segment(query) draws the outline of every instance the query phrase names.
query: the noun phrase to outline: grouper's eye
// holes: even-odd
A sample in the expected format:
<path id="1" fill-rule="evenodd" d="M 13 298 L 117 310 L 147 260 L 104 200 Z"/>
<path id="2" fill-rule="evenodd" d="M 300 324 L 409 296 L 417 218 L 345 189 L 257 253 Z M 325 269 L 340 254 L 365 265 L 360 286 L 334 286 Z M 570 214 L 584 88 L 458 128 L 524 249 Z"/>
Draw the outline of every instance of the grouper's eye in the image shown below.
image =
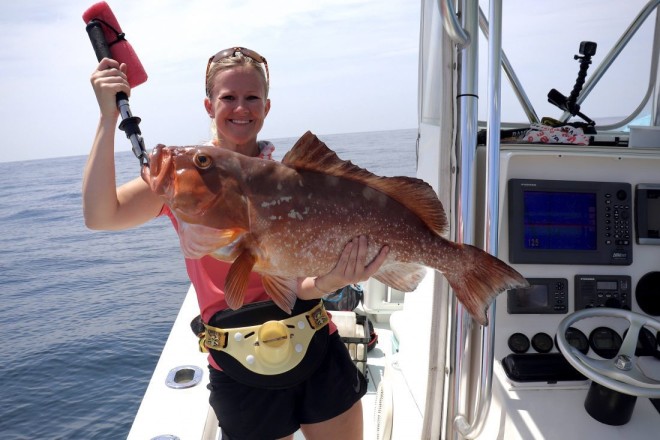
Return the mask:
<path id="1" fill-rule="evenodd" d="M 193 158 L 194 164 L 200 169 L 208 169 L 212 164 L 212 160 L 207 154 L 203 153 L 197 153 Z"/>

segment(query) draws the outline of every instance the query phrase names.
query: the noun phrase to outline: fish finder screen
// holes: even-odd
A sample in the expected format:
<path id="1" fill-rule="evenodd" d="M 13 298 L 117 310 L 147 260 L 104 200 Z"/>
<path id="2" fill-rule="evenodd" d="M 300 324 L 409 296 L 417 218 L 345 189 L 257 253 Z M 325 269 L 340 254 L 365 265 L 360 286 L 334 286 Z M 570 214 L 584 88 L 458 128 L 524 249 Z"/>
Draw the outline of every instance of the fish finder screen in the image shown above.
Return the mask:
<path id="1" fill-rule="evenodd" d="M 648 207 L 647 216 L 647 234 L 649 238 L 660 238 L 660 190 L 649 190 L 647 193 L 647 203 Z"/>
<path id="2" fill-rule="evenodd" d="M 549 303 L 548 298 L 549 293 L 547 285 L 540 284 L 536 284 L 526 288 L 513 290 L 514 294 L 513 299 L 516 307 L 527 309 L 547 308 Z"/>
<path id="3" fill-rule="evenodd" d="M 596 193 L 529 191 L 525 191 L 523 199 L 524 203 L 524 247 L 528 249 L 541 250 L 551 250 L 555 249 L 570 250 L 597 250 L 597 218 Z"/>

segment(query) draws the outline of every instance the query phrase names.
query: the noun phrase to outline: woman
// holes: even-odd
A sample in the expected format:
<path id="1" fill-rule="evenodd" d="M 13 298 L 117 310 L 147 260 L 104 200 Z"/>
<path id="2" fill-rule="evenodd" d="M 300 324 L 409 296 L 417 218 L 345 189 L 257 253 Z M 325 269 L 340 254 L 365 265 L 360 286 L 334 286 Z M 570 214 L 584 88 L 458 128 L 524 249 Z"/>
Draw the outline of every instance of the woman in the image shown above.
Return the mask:
<path id="1" fill-rule="evenodd" d="M 223 372 L 210 356 L 210 401 L 220 422 L 224 439 L 242 439 L 293 438 L 293 433 L 300 428 L 307 439 L 362 439 L 362 410 L 360 399 L 366 391 L 365 380 L 353 364 L 333 325 L 327 351 L 322 363 L 307 380 L 287 389 L 267 389 L 251 387 L 236 381 Z M 169 215 L 176 229 L 176 220 L 169 210 L 140 177 L 116 188 L 114 160 L 114 139 L 118 115 L 115 96 L 119 91 L 130 94 L 125 65 L 110 59 L 103 59 L 90 78 L 100 109 L 100 121 L 84 173 L 83 186 L 83 208 L 86 225 L 92 229 L 117 230 L 137 226 L 159 215 Z M 255 52 L 244 48 L 229 48 L 210 58 L 207 67 L 205 108 L 213 123 L 214 132 L 213 145 L 250 156 L 270 159 L 272 144 L 256 140 L 270 109 L 268 67 L 265 59 Z M 387 255 L 386 246 L 372 262 L 366 263 L 367 241 L 365 237 L 356 237 L 346 246 L 334 268 L 327 274 L 313 278 L 303 278 L 298 281 L 299 303 L 320 297 L 346 285 L 366 280 L 377 271 Z M 207 323 L 227 308 L 223 292 L 224 278 L 230 265 L 207 256 L 200 259 L 185 259 L 188 272 L 197 293 L 202 320 Z M 268 300 L 258 274 L 252 273 L 245 298 L 246 303 Z"/>

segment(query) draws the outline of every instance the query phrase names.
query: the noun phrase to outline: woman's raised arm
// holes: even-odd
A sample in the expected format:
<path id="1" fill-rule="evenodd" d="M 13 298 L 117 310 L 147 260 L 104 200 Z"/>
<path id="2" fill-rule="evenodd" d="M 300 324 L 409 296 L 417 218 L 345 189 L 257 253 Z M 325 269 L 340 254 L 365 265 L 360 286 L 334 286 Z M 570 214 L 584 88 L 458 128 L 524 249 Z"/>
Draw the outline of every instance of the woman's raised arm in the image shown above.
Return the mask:
<path id="1" fill-rule="evenodd" d="M 151 192 L 147 184 L 139 177 L 119 187 L 116 186 L 114 151 L 115 134 L 119 115 L 116 105 L 116 94 L 121 91 L 130 94 L 130 89 L 126 77 L 126 65 L 104 57 L 90 78 L 100 108 L 100 119 L 90 153 L 84 170 L 82 190 L 84 220 L 87 227 L 91 229 L 113 230 L 124 229 L 139 225 L 156 216 L 162 207 L 162 201 Z"/>

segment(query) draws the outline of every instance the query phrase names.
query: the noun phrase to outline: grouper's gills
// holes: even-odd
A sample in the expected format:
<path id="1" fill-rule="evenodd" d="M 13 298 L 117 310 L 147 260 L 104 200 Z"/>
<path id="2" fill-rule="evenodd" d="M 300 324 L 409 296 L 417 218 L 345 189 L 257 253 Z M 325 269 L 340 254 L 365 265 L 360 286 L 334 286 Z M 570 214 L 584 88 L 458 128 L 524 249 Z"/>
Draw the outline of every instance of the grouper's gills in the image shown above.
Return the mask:
<path id="1" fill-rule="evenodd" d="M 150 169 L 145 168 L 143 176 L 154 192 L 162 197 L 178 220 L 182 250 L 188 258 L 199 258 L 207 254 L 232 264 L 225 283 L 225 300 L 232 309 L 241 307 L 249 273 L 255 271 L 261 274 L 266 291 L 282 309 L 290 311 L 296 299 L 297 278 L 324 275 L 333 268 L 346 244 L 355 236 L 368 236 L 368 261 L 372 260 L 384 245 L 390 246 L 387 258 L 373 278 L 405 293 L 414 290 L 425 275 L 427 267 L 443 272 L 460 301 L 479 324 L 487 324 L 486 310 L 493 298 L 502 290 L 527 285 L 526 280 L 510 266 L 476 247 L 454 243 L 442 237 L 448 226 L 443 208 L 432 188 L 422 180 L 406 177 L 381 177 L 340 158 L 315 136 L 307 131 L 286 155 L 281 163 L 246 156 L 216 147 L 156 147 L 150 157 Z"/>

